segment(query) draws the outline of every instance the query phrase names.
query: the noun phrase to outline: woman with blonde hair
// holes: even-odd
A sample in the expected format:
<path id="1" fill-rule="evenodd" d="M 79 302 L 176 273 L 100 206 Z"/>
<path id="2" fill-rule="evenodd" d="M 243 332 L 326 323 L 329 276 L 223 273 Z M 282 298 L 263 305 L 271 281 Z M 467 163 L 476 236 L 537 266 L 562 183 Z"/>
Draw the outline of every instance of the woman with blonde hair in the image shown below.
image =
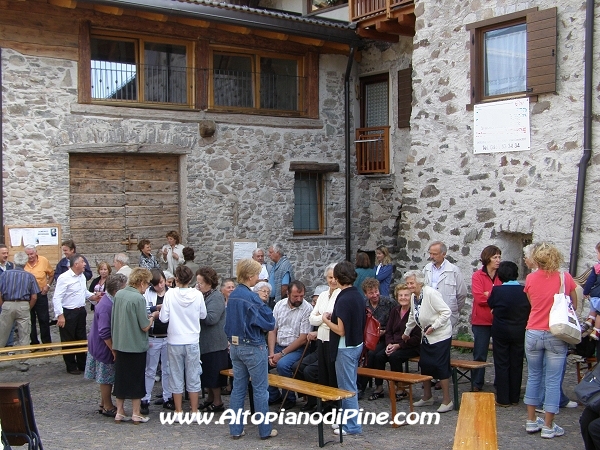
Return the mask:
<path id="1" fill-rule="evenodd" d="M 376 255 L 376 260 L 377 264 L 375 270 L 376 273 L 375 278 L 380 282 L 379 290 L 381 296 L 389 297 L 389 288 L 391 284 L 394 269 L 389 251 L 385 246 L 378 246 L 375 253 Z"/>
<path id="2" fill-rule="evenodd" d="M 532 307 L 526 327 L 525 342 L 525 350 L 528 366 L 528 376 L 524 401 L 527 406 L 526 432 L 531 433 L 541 432 L 541 438 L 552 438 L 564 435 L 564 430 L 553 422 L 555 414 L 558 413 L 561 393 L 561 383 L 568 347 L 567 343 L 552 335 L 549 329 L 549 313 L 554 301 L 554 295 L 558 293 L 563 283 L 565 294 L 569 294 L 576 309 L 576 283 L 568 272 L 559 273 L 563 259 L 562 255 L 554 245 L 542 241 L 534 250 L 532 258 L 539 269 L 527 276 L 524 290 Z M 545 414 L 544 419 L 536 417 L 536 407 L 543 402 Z"/>
<path id="3" fill-rule="evenodd" d="M 133 269 L 128 279 L 128 286 L 116 293 L 111 319 L 112 347 L 115 358 L 115 370 L 114 393 L 117 400 L 117 411 L 115 417 L 115 422 L 133 420 L 134 424 L 147 422 L 149 417 L 140 415 L 141 400 L 145 395 L 145 379 L 146 353 L 149 347 L 148 332 L 154 322 L 153 318 L 148 316 L 146 309 L 146 302 L 143 296 L 152 279 L 152 275 L 149 270 L 137 267 Z M 124 399 L 132 399 L 132 417 L 126 416 L 124 410 Z"/>
<path id="4" fill-rule="evenodd" d="M 261 413 L 263 420 L 258 425 L 259 434 L 261 439 L 267 439 L 278 435 L 277 430 L 273 429 L 271 424 L 263 419 L 269 410 L 268 401 L 268 349 L 262 332 L 270 331 L 275 328 L 275 320 L 271 309 L 251 289 L 258 281 L 262 267 L 260 263 L 251 259 L 243 259 L 238 262 L 237 269 L 238 286 L 231 292 L 227 304 L 224 330 L 230 345 L 230 352 L 235 380 L 231 394 L 230 409 L 240 416 L 243 408 L 249 380 L 252 379 L 254 405 L 256 413 Z M 239 420 L 229 424 L 231 438 L 238 439 L 245 434 L 243 421 Z"/>

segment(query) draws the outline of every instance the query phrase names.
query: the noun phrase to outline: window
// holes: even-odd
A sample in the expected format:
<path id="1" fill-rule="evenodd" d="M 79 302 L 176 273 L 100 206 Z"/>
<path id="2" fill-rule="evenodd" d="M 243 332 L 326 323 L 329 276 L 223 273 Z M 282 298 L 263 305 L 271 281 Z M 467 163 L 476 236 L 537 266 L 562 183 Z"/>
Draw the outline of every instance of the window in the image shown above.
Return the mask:
<path id="1" fill-rule="evenodd" d="M 467 25 L 466 29 L 471 32 L 471 104 L 519 96 L 531 96 L 544 93 L 555 92 L 556 66 L 556 8 L 539 11 L 535 8 Z"/>
<path id="2" fill-rule="evenodd" d="M 323 174 L 311 172 L 295 172 L 294 195 L 295 200 L 294 209 L 294 234 L 322 234 L 324 229 L 323 218 Z"/>
<path id="3" fill-rule="evenodd" d="M 288 112 L 297 112 L 302 108 L 301 93 L 303 91 L 302 62 L 301 58 L 286 58 L 267 55 L 245 54 L 238 54 L 215 50 L 212 54 L 212 98 L 211 107 L 218 109 L 252 109 Z"/>
<path id="4" fill-rule="evenodd" d="M 357 164 L 357 170 L 359 174 L 385 174 L 389 173 L 389 87 L 389 74 L 384 74 L 361 78 L 361 96 L 360 100 L 361 118 L 361 127 L 356 129 L 356 137 L 355 141 Z"/>
<path id="5" fill-rule="evenodd" d="M 193 53 L 191 43 L 157 42 L 139 38 L 127 38 L 110 36 L 92 36 L 90 40 L 91 60 L 91 100 L 96 101 L 113 101 L 137 103 L 151 103 L 173 105 L 192 105 L 194 80 L 191 57 Z"/>

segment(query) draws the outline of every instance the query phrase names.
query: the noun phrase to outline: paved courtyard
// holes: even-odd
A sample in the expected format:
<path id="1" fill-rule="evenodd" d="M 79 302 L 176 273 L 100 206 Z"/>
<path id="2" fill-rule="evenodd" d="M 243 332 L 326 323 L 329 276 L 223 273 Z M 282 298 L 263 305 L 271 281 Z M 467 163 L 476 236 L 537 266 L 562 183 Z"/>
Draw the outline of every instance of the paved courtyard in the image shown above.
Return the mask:
<path id="1" fill-rule="evenodd" d="M 181 449 L 204 448 L 258 449 L 267 448 L 318 448 L 316 425 L 276 425 L 280 436 L 266 441 L 259 440 L 256 427 L 249 425 L 243 438 L 235 441 L 230 439 L 227 425 L 161 425 L 158 417 L 163 407 L 150 405 L 150 422 L 136 426 L 131 423 L 115 424 L 112 419 L 99 415 L 96 410 L 99 399 L 99 391 L 95 383 L 67 373 L 61 357 L 32 360 L 29 372 L 21 374 L 14 363 L 1 363 L 0 368 L 0 382 L 17 381 L 30 381 L 36 418 L 45 449 L 148 449 L 177 448 Z M 347 436 L 341 446 L 329 428 L 324 429 L 326 440 L 332 440 L 325 448 L 389 449 L 451 449 L 458 415 L 453 411 L 442 415 L 439 425 L 417 425 L 392 428 L 388 425 L 365 425 L 361 436 Z M 529 435 L 523 430 L 526 414 L 525 405 L 508 408 L 497 408 L 498 440 L 500 449 L 583 449 L 577 421 L 583 408 L 562 409 L 555 421 L 566 430 L 565 436 L 551 440 L 542 440 L 539 435 Z M 359 405 L 367 411 L 389 412 L 389 402 L 387 398 L 370 401 L 365 398 Z M 574 399 L 572 388 L 576 380 L 574 364 L 569 364 L 565 382 L 567 394 Z M 493 370 L 486 372 L 486 390 L 492 391 Z M 408 402 L 404 400 L 398 403 L 399 411 L 408 411 Z M 452 357 L 470 359 L 470 354 L 457 354 Z M 421 390 L 417 387 L 415 398 L 420 398 Z M 155 393 L 159 393 L 160 383 L 155 384 Z M 460 384 L 461 392 L 469 387 L 465 384 Z M 424 410 L 434 411 L 439 405 L 439 399 L 436 406 Z M 229 404 L 229 396 L 224 396 L 225 404 Z M 53 326 L 53 340 L 58 340 Z M 438 390 L 435 395 L 440 398 L 441 394 Z M 190 407 L 184 402 L 184 410 Z M 126 403 L 129 413 L 131 407 Z"/>

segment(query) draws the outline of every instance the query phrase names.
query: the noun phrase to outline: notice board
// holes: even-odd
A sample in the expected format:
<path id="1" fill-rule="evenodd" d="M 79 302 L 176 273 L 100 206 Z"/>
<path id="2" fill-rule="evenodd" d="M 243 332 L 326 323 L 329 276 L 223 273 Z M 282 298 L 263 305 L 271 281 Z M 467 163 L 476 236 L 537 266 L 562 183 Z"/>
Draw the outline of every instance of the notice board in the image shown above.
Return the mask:
<path id="1" fill-rule="evenodd" d="M 257 241 L 247 240 L 232 240 L 232 271 L 231 276 L 236 278 L 237 270 L 237 264 L 239 260 L 247 258 L 251 258 L 253 250 L 258 247 Z"/>
<path id="2" fill-rule="evenodd" d="M 38 225 L 5 225 L 5 234 L 6 244 L 9 250 L 9 258 L 12 262 L 14 254 L 20 251 L 24 251 L 25 245 L 35 245 L 38 254 L 47 258 L 51 266 L 55 266 L 62 257 L 62 251 L 61 247 L 62 237 L 61 228 L 59 224 L 42 224 Z"/>

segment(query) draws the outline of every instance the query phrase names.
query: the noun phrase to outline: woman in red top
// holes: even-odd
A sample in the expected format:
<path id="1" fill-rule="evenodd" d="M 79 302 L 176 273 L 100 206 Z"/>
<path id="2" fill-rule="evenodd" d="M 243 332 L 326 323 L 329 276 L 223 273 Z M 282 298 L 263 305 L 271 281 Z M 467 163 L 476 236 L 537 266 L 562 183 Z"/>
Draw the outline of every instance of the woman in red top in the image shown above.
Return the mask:
<path id="1" fill-rule="evenodd" d="M 473 300 L 471 322 L 474 341 L 473 357 L 474 361 L 486 361 L 490 342 L 492 321 L 493 317 L 487 301 L 494 286 L 503 284 L 497 276 L 497 270 L 501 261 L 501 251 L 497 246 L 489 245 L 483 249 L 480 258 L 483 265 L 481 269 L 473 273 L 472 278 L 472 290 Z M 477 392 L 482 390 L 484 383 L 485 369 L 477 369 L 472 371 L 472 383 L 473 391 Z"/>
<path id="2" fill-rule="evenodd" d="M 559 271 L 563 258 L 556 247 L 547 243 L 541 243 L 535 248 L 532 257 L 539 269 L 527 276 L 524 290 L 531 304 L 531 310 L 526 328 L 525 349 L 528 366 L 528 376 L 524 401 L 527 406 L 528 418 L 526 422 L 526 431 L 531 434 L 542 430 L 541 438 L 552 438 L 564 435 L 564 430 L 553 422 L 554 416 L 559 410 L 561 391 L 561 383 L 567 352 L 567 344 L 549 332 L 549 313 L 554 301 L 554 295 L 560 291 L 561 277 Z M 570 295 L 575 310 L 577 306 L 576 284 L 568 272 L 564 272 L 564 293 Z M 544 420 L 535 416 L 535 408 L 542 403 L 543 398 L 545 414 Z"/>

